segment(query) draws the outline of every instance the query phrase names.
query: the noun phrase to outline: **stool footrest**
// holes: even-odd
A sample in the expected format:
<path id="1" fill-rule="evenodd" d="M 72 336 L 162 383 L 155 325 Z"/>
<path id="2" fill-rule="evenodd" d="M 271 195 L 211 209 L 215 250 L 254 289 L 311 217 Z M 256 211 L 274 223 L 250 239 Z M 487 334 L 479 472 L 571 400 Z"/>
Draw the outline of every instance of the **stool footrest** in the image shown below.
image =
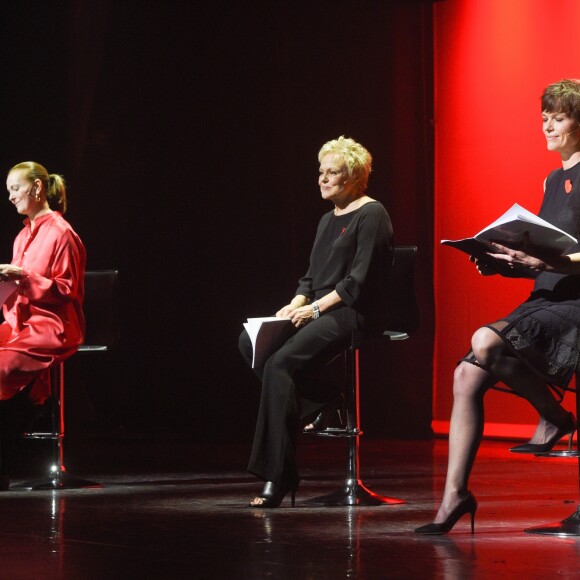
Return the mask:
<path id="1" fill-rule="evenodd" d="M 26 439 L 30 439 L 53 440 L 57 440 L 63 436 L 63 434 L 58 434 L 47 432 L 46 433 L 42 432 L 32 432 L 30 433 L 22 433 L 22 437 Z"/>
<path id="2" fill-rule="evenodd" d="M 553 450 L 546 452 L 541 452 L 533 454 L 537 457 L 553 457 L 576 458 L 580 457 L 580 452 L 577 450 L 569 450 Z"/>
<path id="3" fill-rule="evenodd" d="M 329 437 L 353 438 L 361 436 L 363 433 L 362 429 L 333 428 L 327 428 L 321 431 L 311 433 L 316 436 Z"/>

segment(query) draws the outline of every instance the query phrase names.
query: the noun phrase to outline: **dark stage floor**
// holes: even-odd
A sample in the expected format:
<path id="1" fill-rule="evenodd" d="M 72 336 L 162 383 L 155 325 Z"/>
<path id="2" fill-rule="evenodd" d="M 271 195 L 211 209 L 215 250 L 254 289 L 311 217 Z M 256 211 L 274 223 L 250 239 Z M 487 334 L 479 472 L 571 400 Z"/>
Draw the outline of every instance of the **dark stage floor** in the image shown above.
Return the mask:
<path id="1" fill-rule="evenodd" d="M 413 527 L 429 522 L 445 476 L 447 440 L 411 442 L 361 440 L 362 479 L 374 492 L 407 500 L 403 505 L 371 507 L 317 507 L 306 501 L 336 490 L 343 482 L 346 450 L 344 441 L 302 437 L 299 444 L 303 479 L 294 510 L 287 497 L 282 507 L 274 510 L 251 510 L 245 504 L 262 487 L 244 471 L 248 446 L 196 445 L 180 441 L 150 443 L 142 440 L 108 442 L 87 439 L 68 445 L 67 454 L 69 471 L 105 484 L 99 489 L 48 491 L 10 491 L 0 494 L 0 579 L 233 579 L 446 578 L 580 578 L 580 539 L 524 533 L 525 528 L 562 520 L 575 512 L 579 495 L 577 459 L 544 459 L 508 454 L 508 441 L 485 442 L 472 479 L 472 489 L 479 502 L 475 534 L 471 536 L 467 515 L 447 537 L 422 537 L 412 534 Z"/>

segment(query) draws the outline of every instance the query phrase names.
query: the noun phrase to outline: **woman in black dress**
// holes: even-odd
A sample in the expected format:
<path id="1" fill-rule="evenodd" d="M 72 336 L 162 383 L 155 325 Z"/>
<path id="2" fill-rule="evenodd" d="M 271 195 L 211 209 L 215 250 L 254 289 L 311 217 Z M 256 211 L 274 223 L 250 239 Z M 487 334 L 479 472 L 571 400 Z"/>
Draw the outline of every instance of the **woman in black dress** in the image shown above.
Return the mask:
<path id="1" fill-rule="evenodd" d="M 580 243 L 564 256 L 546 256 L 532 246 L 528 237 L 521 248 L 515 249 L 496 244 L 499 253 L 482 260 L 473 259 L 481 275 L 496 274 L 498 261 L 520 271 L 523 267 L 528 276 L 536 279 L 529 299 L 503 319 L 478 329 L 472 337 L 471 350 L 455 369 L 453 386 L 454 400 L 450 424 L 448 469 L 443 499 L 433 522 L 414 530 L 422 534 L 441 534 L 450 531 L 459 518 L 467 513 L 471 515 L 472 533 L 477 502 L 468 489 L 468 480 L 483 433 L 483 398 L 485 393 L 500 381 L 531 403 L 540 415 L 540 422 L 530 442 L 516 447 L 511 451 L 532 453 L 550 450 L 564 435 L 572 436 L 576 428 L 576 419 L 562 407 L 552 391 L 567 387 L 575 371 L 580 370 Z M 542 124 L 548 150 L 559 152 L 563 167 L 551 172 L 544 184 L 545 195 L 538 215 L 580 240 L 580 81 L 566 79 L 546 87 L 541 99 Z"/>
<path id="2" fill-rule="evenodd" d="M 277 508 L 287 493 L 291 493 L 293 505 L 299 478 L 295 457 L 296 437 L 299 420 L 322 409 L 323 414 L 337 395 L 319 387 L 315 379 L 318 371 L 334 356 L 349 345 L 353 331 L 365 332 L 380 324 L 380 313 L 393 256 L 393 234 L 390 219 L 382 204 L 365 194 L 372 161 L 370 153 L 353 139 L 341 137 L 324 144 L 319 153 L 319 184 L 322 198 L 331 202 L 335 208 L 321 217 L 310 257 L 310 267 L 300 282 L 293 299 L 275 314 L 279 317 L 290 318 L 298 330 L 284 345 L 268 358 L 262 368 L 253 369 L 263 384 L 254 440 L 248 470 L 266 482 L 262 493 L 250 502 L 250 508 Z M 250 366 L 252 359 L 252 346 L 245 330 L 240 337 L 240 351 Z M 319 420 L 308 427 L 313 430 L 319 426 Z"/>

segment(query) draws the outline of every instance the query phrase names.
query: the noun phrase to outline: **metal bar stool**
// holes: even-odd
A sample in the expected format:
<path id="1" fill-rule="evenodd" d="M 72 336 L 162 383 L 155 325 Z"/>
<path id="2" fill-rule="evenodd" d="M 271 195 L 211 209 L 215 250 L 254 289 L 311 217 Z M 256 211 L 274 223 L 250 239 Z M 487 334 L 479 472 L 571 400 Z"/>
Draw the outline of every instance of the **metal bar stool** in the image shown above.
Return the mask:
<path id="1" fill-rule="evenodd" d="M 561 537 L 576 536 L 580 536 L 580 504 L 574 513 L 560 522 L 542 525 L 526 529 L 525 532 L 534 534 L 547 535 L 553 535 Z M 545 453 L 537 454 L 542 457 L 570 457 L 578 459 L 578 471 L 579 493 L 580 491 L 580 435 L 577 433 L 580 428 L 580 397 L 578 397 L 578 387 L 580 383 L 580 372 L 575 374 L 576 388 L 570 390 L 575 393 L 576 398 L 577 442 L 575 450 L 555 450 Z"/>
<path id="2" fill-rule="evenodd" d="M 89 353 L 107 353 L 118 341 L 118 327 L 116 301 L 118 270 L 94 270 L 85 272 L 85 297 L 83 307 L 86 320 L 86 330 L 85 341 L 74 356 L 85 355 Z M 47 475 L 39 479 L 14 485 L 9 489 L 40 490 L 72 489 L 77 488 L 102 487 L 102 484 L 76 477 L 68 473 L 64 464 L 65 408 L 64 385 L 65 365 L 63 361 L 50 369 L 51 390 L 53 402 L 50 413 L 51 432 L 34 431 L 22 434 L 25 439 L 46 440 L 51 441 L 50 463 Z"/>
<path id="3" fill-rule="evenodd" d="M 348 449 L 346 477 L 341 488 L 335 492 L 328 495 L 312 499 L 308 503 L 329 506 L 372 506 L 386 504 L 404 504 L 404 500 L 380 495 L 372 491 L 364 485 L 360 477 L 359 439 L 363 432 L 360 425 L 360 385 L 359 362 L 360 338 L 354 332 L 350 347 L 344 351 L 345 363 L 345 426 L 338 428 L 329 427 L 313 434 L 318 436 L 347 438 Z M 407 340 L 419 325 L 419 311 L 415 288 L 415 270 L 417 246 L 396 246 L 386 301 L 388 318 L 387 329 L 383 331 L 382 338 L 391 341 Z"/>

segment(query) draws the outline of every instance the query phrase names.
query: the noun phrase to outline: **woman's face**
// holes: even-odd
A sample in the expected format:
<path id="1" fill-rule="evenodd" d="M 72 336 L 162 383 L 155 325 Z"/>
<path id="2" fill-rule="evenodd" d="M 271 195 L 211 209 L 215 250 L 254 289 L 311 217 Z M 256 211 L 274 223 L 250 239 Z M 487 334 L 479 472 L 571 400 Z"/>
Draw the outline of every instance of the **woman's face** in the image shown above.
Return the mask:
<path id="1" fill-rule="evenodd" d="M 333 202 L 336 206 L 340 207 L 346 205 L 351 202 L 355 195 L 355 187 L 356 183 L 354 179 L 349 177 L 346 165 L 344 161 L 340 155 L 335 153 L 328 153 L 323 158 L 320 165 L 319 174 L 319 182 L 322 198 Z"/>
<path id="2" fill-rule="evenodd" d="M 580 126 L 576 120 L 564 113 L 556 113 L 544 111 L 542 114 L 542 125 L 544 134 L 547 140 L 547 147 L 549 151 L 554 151 L 564 153 L 568 152 L 571 153 L 580 150 Z"/>
<path id="3" fill-rule="evenodd" d="M 25 174 L 25 170 L 15 170 L 9 173 L 7 179 L 7 189 L 9 193 L 9 200 L 15 207 L 19 214 L 28 216 L 35 215 L 42 207 L 42 201 L 37 200 L 37 196 L 40 196 L 40 179 L 33 182 L 28 179 Z"/>

